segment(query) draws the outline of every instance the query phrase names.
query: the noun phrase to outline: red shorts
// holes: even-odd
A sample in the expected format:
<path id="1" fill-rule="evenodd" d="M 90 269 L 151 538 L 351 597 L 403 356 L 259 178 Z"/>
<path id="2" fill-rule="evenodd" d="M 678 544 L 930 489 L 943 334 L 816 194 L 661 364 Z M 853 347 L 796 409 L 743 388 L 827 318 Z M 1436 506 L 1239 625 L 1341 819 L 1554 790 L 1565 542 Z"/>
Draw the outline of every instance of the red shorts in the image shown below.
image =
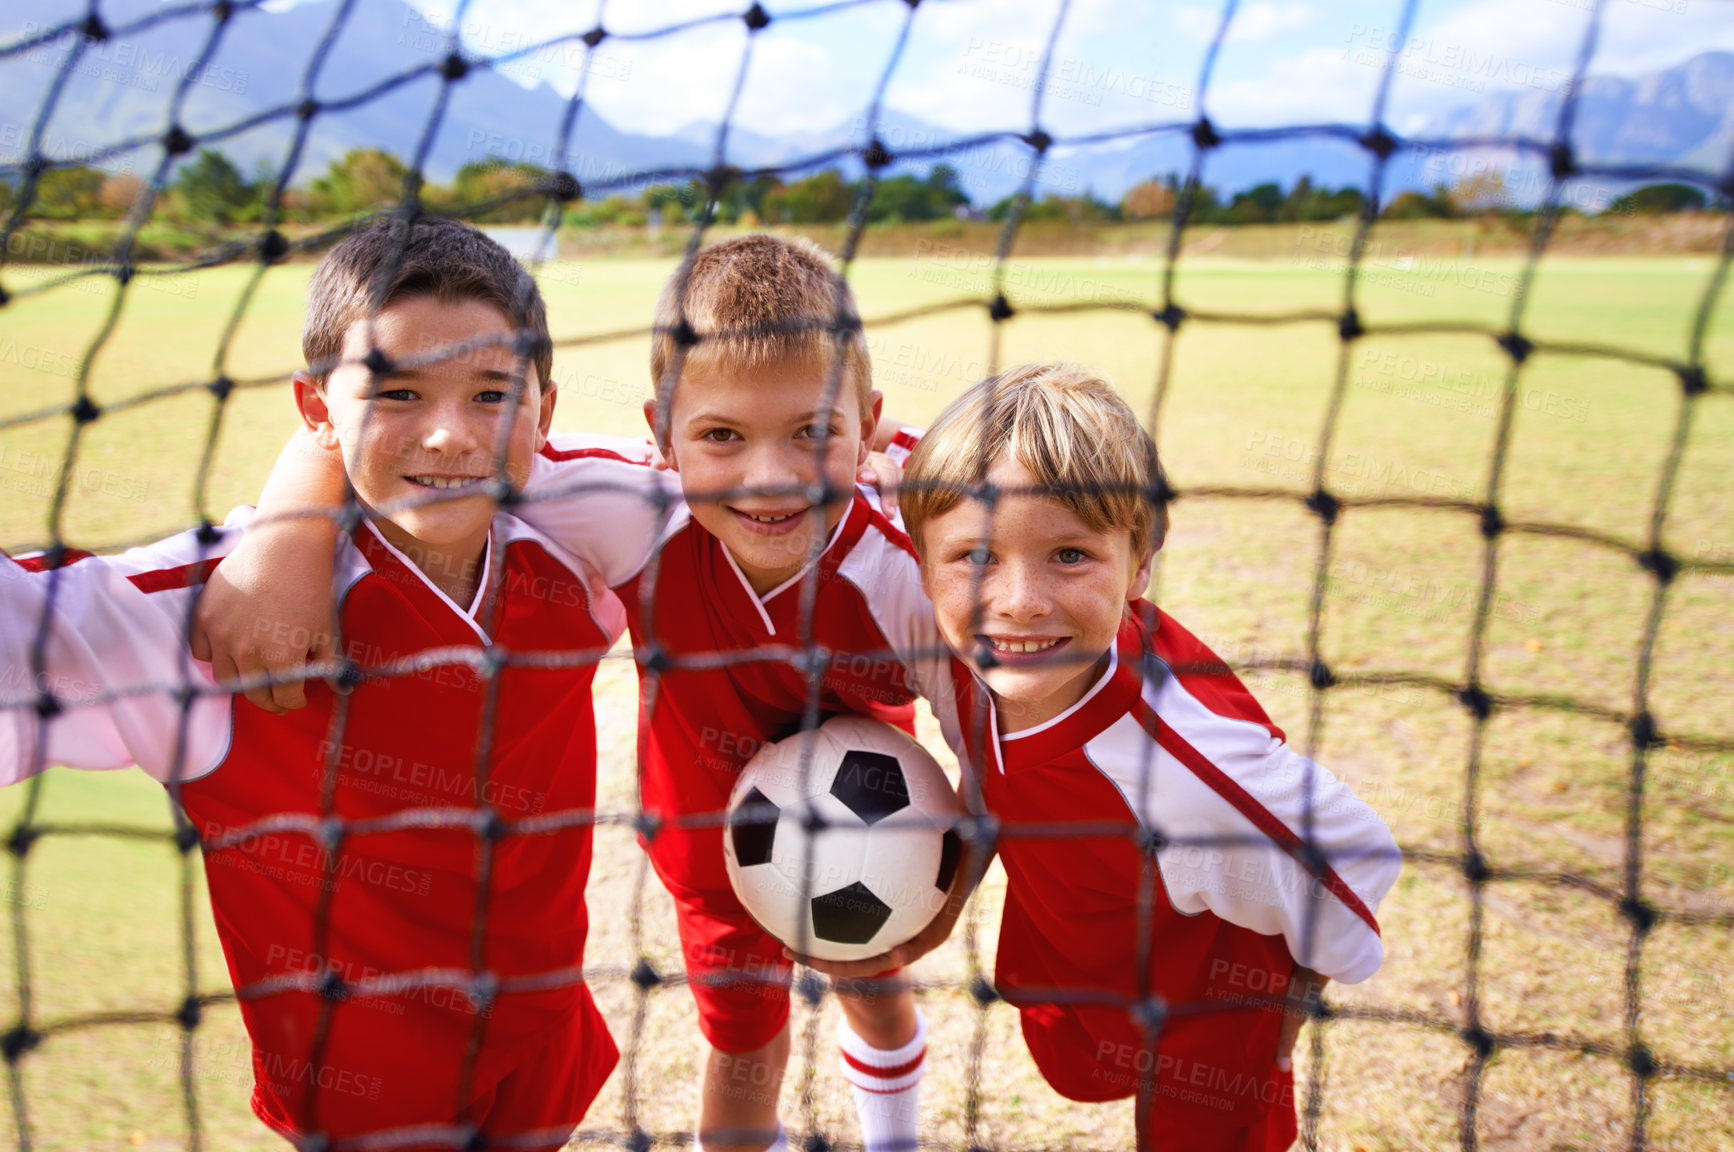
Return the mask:
<path id="1" fill-rule="evenodd" d="M 1050 1086 L 1067 1098 L 1091 1103 L 1148 1094 L 1148 1107 L 1144 1122 L 1148 1146 L 1155 1149 L 1185 1149 L 1189 1152 L 1282 1152 L 1293 1144 L 1297 1133 L 1292 1073 L 1274 1067 L 1274 1047 L 1269 1058 L 1238 1066 L 1213 1058 L 1200 1059 L 1186 1054 L 1190 1037 L 1178 1032 L 1170 1045 L 1159 1040 L 1154 1054 L 1128 1029 L 1126 1009 L 1101 1005 L 1044 1003 L 1020 1006 L 1022 1031 L 1031 1056 Z M 1209 1029 L 1230 1026 L 1226 1020 L 1204 1017 L 1191 1022 Z"/>
<path id="2" fill-rule="evenodd" d="M 765 1046 L 781 1032 L 788 1021 L 790 965 L 783 955 L 785 945 L 762 929 L 741 904 L 727 881 L 720 831 L 703 829 L 687 835 L 715 840 L 715 867 L 709 873 L 719 883 L 696 886 L 688 876 L 670 876 L 654 851 L 650 855 L 665 886 L 674 900 L 686 974 L 697 1005 L 701 1032 L 713 1047 L 727 1053 L 749 1052 Z"/>
<path id="3" fill-rule="evenodd" d="M 542 993 L 488 1023 L 473 1073 L 471 1098 L 462 1118 L 488 1136 L 487 1149 L 554 1152 L 564 1146 L 616 1064 L 619 1053 L 586 986 L 552 1000 Z M 402 1017 L 381 1008 L 345 1003 L 334 1013 L 325 1055 L 317 1076 L 320 1086 L 314 1125 L 336 1143 L 356 1139 L 368 1133 L 428 1124 L 447 1125 L 458 1119 L 454 1103 L 466 1045 L 446 1028 L 443 1043 L 414 1035 L 403 1019 L 416 1011 L 412 1003 Z M 304 1106 L 303 1086 L 315 1076 L 305 1063 L 255 1050 L 256 1084 L 252 1102 L 255 1113 L 271 1128 L 293 1141 L 302 1127 L 290 1118 Z M 400 1152 L 451 1148 L 446 1144 L 393 1145 Z"/>

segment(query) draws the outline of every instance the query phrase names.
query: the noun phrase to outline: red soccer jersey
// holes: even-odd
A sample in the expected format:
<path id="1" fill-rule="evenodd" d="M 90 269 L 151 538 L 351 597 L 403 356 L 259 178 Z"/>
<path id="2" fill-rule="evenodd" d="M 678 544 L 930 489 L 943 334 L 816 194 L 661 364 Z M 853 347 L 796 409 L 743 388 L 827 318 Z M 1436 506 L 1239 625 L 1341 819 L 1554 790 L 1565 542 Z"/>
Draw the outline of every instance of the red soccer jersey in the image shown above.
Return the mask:
<path id="1" fill-rule="evenodd" d="M 184 631 L 197 585 L 240 536 L 241 515 L 207 548 L 189 534 L 118 556 L 81 558 L 56 573 L 45 681 L 67 710 L 44 723 L 29 706 L 0 709 L 0 780 L 14 781 L 51 763 L 98 769 L 137 764 L 161 782 L 179 778 L 181 805 L 202 839 L 215 920 L 254 1049 L 255 1111 L 276 1128 L 343 1135 L 465 1118 L 458 1077 L 473 1034 L 482 1038 L 468 1099 L 479 1099 L 537 1048 L 577 1035 L 586 1049 L 581 1062 L 591 1095 L 612 1066 L 616 1051 L 581 979 L 592 832 L 586 823 L 493 839 L 480 957 L 472 957 L 483 843 L 468 813 L 490 808 L 504 823 L 594 807 L 593 661 L 620 632 L 619 604 L 578 561 L 509 516 L 495 519 L 498 572 L 492 558 L 475 605 L 459 608 L 366 524 L 345 545 L 338 568 L 346 655 L 367 670 L 415 660 L 396 674 L 369 677 L 347 698 L 311 682 L 306 709 L 277 718 L 216 692 L 207 666 L 187 658 Z M 27 661 L 52 575 L 27 559 L 0 582 L 0 647 L 9 663 Z M 336 770 L 331 810 L 344 821 L 322 934 L 317 923 L 328 860 L 311 832 L 328 766 Z M 323 1000 L 303 986 L 325 971 L 365 989 L 333 1004 L 323 1054 L 312 1051 Z M 461 983 L 394 991 L 366 983 L 393 974 L 443 969 Z M 452 826 L 369 828 L 408 810 L 464 810 Z M 502 989 L 491 1006 L 468 995 L 475 961 Z M 485 651 L 505 662 L 492 687 L 475 671 Z M 183 732 L 175 692 L 184 684 L 198 693 Z M 514 989 L 513 980 L 557 972 L 540 990 Z M 265 820 L 260 836 L 234 839 Z"/>
<path id="2" fill-rule="evenodd" d="M 1158 1104 L 1195 1103 L 1223 1126 L 1245 1126 L 1271 1105 L 1274 1046 L 1281 1018 L 1265 1001 L 1283 996 L 1295 959 L 1333 979 L 1356 983 L 1373 974 L 1383 957 L 1374 911 L 1398 875 L 1399 853 L 1382 821 L 1329 772 L 1293 752 L 1245 687 L 1211 651 L 1167 616 L 1140 600 L 1122 625 L 1109 669 L 1078 704 L 1045 725 L 997 738 L 991 696 L 961 662 L 953 661 L 955 716 L 980 774 L 983 801 L 1003 826 L 998 850 L 1009 880 L 997 960 L 997 986 L 1022 1012 L 1030 1050 L 1052 1085 L 1072 1098 L 1100 1100 L 1132 1095 L 1141 1079 L 1153 1082 Z M 1171 1007 L 1151 1052 L 1137 1005 L 1153 996 Z M 1329 865 L 1316 879 L 1296 861 L 1311 807 L 1311 837 Z M 1148 899 L 1148 920 L 1140 927 L 1140 898 Z M 1153 859 L 1140 844 L 1153 833 Z"/>

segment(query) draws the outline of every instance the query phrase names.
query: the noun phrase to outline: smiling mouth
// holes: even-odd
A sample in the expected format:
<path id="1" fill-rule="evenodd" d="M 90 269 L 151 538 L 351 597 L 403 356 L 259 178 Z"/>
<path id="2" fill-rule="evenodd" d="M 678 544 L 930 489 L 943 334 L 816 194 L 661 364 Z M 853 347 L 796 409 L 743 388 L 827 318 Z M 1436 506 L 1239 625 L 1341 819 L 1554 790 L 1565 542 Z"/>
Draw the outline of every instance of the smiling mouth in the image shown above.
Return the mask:
<path id="1" fill-rule="evenodd" d="M 728 509 L 751 531 L 776 533 L 790 530 L 798 524 L 810 509 L 804 507 L 786 512 L 752 512 L 732 507 Z"/>
<path id="2" fill-rule="evenodd" d="M 977 637 L 982 645 L 992 651 L 996 657 L 1030 655 L 1050 652 L 1068 642 L 1066 637 L 1038 638 L 1003 638 L 983 635 Z"/>
<path id="3" fill-rule="evenodd" d="M 412 475 L 404 477 L 410 484 L 436 490 L 446 490 L 478 486 L 486 481 L 486 477 L 470 476 L 442 476 Z"/>

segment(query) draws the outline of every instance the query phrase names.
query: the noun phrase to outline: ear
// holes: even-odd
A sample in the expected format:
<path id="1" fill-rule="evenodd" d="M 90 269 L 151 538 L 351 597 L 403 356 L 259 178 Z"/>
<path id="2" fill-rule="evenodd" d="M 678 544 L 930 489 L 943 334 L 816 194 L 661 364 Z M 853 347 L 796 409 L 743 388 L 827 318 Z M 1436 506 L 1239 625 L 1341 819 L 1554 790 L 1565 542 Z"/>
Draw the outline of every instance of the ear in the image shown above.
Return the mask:
<path id="1" fill-rule="evenodd" d="M 308 370 L 299 370 L 292 375 L 292 387 L 295 403 L 304 425 L 314 436 L 318 445 L 327 450 L 336 450 L 340 447 L 327 402 L 324 383 Z"/>
<path id="2" fill-rule="evenodd" d="M 653 441 L 666 462 L 669 469 L 678 473 L 679 466 L 669 439 L 660 433 L 657 426 L 657 402 L 654 397 L 644 401 L 642 408 L 646 423 L 652 434 Z"/>
<path id="3" fill-rule="evenodd" d="M 1146 548 L 1143 558 L 1133 575 L 1126 598 L 1129 603 L 1142 597 L 1148 589 L 1156 548 L 1152 546 Z"/>
<path id="4" fill-rule="evenodd" d="M 535 451 L 539 452 L 546 445 L 551 429 L 552 421 L 557 399 L 557 383 L 551 380 L 542 383 L 540 387 L 540 403 L 537 421 L 537 432 L 535 440 Z"/>
<path id="5" fill-rule="evenodd" d="M 856 465 L 858 469 L 865 465 L 869 455 L 873 450 L 877 428 L 882 413 L 883 403 L 883 394 L 877 390 L 867 393 L 867 412 L 862 416 L 857 460 Z"/>

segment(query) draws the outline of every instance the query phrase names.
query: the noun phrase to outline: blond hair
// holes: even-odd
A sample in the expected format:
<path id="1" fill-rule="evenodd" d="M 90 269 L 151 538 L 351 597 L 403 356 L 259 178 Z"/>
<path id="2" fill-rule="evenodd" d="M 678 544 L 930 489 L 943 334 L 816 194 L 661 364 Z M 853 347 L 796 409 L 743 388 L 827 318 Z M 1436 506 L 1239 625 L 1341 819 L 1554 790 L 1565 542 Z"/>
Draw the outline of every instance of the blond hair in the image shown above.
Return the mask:
<path id="1" fill-rule="evenodd" d="M 1135 556 L 1161 547 L 1167 528 L 1167 486 L 1152 439 L 1104 373 L 1064 363 L 1020 365 L 972 386 L 946 407 L 921 439 L 906 465 L 899 504 L 911 538 L 920 551 L 924 525 L 979 491 L 989 468 L 1009 454 L 1039 485 L 1096 531 L 1129 530 Z"/>
<path id="2" fill-rule="evenodd" d="M 650 366 L 659 397 L 674 382 L 669 378 L 678 362 L 682 375 L 718 367 L 749 372 L 791 362 L 809 367 L 826 380 L 840 350 L 843 368 L 854 383 L 863 415 L 870 410 L 871 365 L 853 294 L 846 280 L 833 271 L 828 254 L 806 238 L 783 238 L 760 233 L 727 240 L 701 249 L 667 281 L 657 303 Z M 684 361 L 679 358 L 680 346 L 686 345 Z"/>

